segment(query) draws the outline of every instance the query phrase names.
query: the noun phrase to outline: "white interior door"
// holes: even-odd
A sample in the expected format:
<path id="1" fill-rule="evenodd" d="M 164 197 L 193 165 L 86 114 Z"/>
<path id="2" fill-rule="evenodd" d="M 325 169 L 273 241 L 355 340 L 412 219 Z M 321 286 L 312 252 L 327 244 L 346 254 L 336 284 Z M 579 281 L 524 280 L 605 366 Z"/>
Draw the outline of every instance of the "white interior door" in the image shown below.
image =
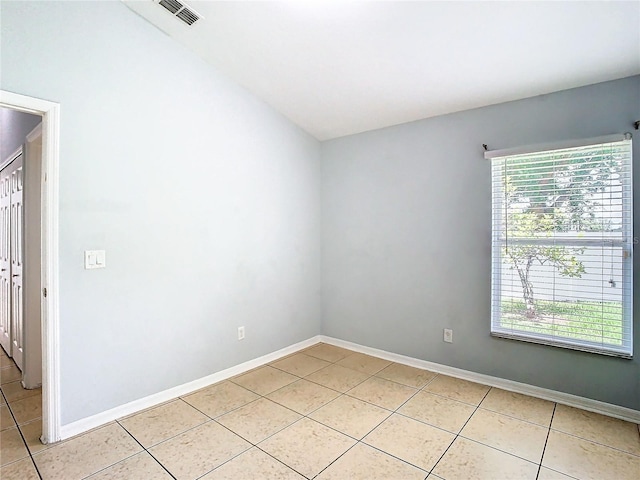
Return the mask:
<path id="1" fill-rule="evenodd" d="M 24 387 L 28 389 L 36 388 L 42 385 L 42 301 L 43 295 L 42 272 L 42 156 L 42 130 L 40 125 L 27 135 L 23 153 L 24 157 L 23 170 L 24 181 L 23 196 L 24 209 L 23 274 L 23 296 L 24 336 L 23 375 L 22 382 Z"/>
<path id="2" fill-rule="evenodd" d="M 10 176 L 10 166 L 0 171 L 0 344 L 9 356 L 12 356 L 11 345 L 11 269 L 10 246 L 10 207 L 11 199 Z"/>
<path id="3" fill-rule="evenodd" d="M 19 155 L 8 168 L 12 170 L 10 174 L 11 200 L 11 314 L 11 346 L 13 359 L 19 369 L 23 371 L 24 353 L 24 313 L 23 290 L 23 265 L 24 243 L 23 239 L 24 219 L 23 186 L 24 188 L 23 155 Z"/>

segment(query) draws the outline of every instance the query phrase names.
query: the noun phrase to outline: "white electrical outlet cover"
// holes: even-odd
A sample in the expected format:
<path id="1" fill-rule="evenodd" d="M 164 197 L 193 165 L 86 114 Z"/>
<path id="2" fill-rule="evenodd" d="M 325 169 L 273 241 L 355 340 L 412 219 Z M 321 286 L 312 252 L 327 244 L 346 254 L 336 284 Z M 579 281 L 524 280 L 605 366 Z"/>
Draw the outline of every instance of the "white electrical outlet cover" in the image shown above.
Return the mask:
<path id="1" fill-rule="evenodd" d="M 453 341 L 453 333 L 452 329 L 444 329 L 443 336 L 443 341 L 448 343 L 452 343 Z"/>

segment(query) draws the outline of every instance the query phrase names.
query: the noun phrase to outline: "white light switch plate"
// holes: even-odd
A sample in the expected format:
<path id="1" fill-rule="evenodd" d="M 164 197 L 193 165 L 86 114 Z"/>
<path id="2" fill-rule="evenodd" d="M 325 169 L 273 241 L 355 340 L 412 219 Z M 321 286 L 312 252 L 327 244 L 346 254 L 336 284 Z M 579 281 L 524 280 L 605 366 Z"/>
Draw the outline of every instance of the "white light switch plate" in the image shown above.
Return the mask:
<path id="1" fill-rule="evenodd" d="M 84 252 L 84 265 L 85 269 L 89 269 L 106 268 L 106 254 L 105 250 L 89 250 Z"/>

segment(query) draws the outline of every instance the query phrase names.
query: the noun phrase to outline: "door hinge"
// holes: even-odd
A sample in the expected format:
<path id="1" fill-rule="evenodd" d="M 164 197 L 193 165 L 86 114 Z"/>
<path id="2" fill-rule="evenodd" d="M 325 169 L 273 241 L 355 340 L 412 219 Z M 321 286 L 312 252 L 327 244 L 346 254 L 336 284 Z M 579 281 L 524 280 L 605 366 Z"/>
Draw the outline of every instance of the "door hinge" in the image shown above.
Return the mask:
<path id="1" fill-rule="evenodd" d="M 45 288 L 43 288 L 43 295 L 46 299 L 47 295 L 47 289 Z"/>

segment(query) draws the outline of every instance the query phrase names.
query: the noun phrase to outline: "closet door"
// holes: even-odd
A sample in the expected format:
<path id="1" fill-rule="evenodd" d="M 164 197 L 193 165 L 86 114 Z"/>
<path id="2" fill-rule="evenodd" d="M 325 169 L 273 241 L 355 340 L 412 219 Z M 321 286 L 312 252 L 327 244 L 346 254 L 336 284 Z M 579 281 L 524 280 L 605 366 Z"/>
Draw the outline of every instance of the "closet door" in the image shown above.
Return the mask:
<path id="1" fill-rule="evenodd" d="M 23 155 L 20 155 L 11 165 L 13 169 L 10 180 L 11 192 L 11 306 L 11 342 L 12 356 L 18 368 L 23 371 L 24 335 L 23 268 L 24 240 L 23 240 L 24 218 L 23 189 L 24 184 L 23 165 Z"/>
<path id="2" fill-rule="evenodd" d="M 10 227 L 11 219 L 10 214 L 11 202 L 10 173 L 11 165 L 0 171 L 0 343 L 8 355 L 12 357 L 11 344 L 11 284 Z"/>

